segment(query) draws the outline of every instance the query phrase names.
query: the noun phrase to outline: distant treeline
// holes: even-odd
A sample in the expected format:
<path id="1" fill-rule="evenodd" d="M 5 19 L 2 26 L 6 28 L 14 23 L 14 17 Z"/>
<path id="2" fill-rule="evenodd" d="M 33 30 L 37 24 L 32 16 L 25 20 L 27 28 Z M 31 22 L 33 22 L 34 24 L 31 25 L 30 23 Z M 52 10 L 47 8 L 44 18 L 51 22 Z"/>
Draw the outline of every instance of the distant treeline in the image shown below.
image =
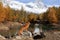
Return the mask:
<path id="1" fill-rule="evenodd" d="M 22 7 L 22 10 L 14 10 L 9 7 L 10 6 L 4 7 L 3 6 L 3 5 L 0 1 L 0 22 L 12 21 L 15 22 L 25 22 L 33 20 L 34 21 L 38 20 L 38 19 L 42 21 L 49 21 L 51 23 L 58 23 L 60 20 L 60 6 L 59 8 L 53 7 L 50 8 L 46 11 L 48 12 L 37 14 L 31 12 L 31 13 L 24 11 Z"/>

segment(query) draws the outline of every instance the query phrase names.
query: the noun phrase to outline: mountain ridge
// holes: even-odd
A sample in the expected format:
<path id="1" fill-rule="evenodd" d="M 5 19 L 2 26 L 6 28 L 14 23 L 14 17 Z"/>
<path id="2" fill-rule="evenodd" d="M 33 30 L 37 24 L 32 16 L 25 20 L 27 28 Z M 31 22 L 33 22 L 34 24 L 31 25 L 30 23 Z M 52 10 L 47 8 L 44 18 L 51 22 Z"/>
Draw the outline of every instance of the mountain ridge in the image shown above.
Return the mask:
<path id="1" fill-rule="evenodd" d="M 43 13 L 47 11 L 49 7 L 54 7 L 51 5 L 48 6 L 43 4 L 43 2 L 35 3 L 34 2 L 24 3 L 17 1 L 14 0 L 9 2 L 6 1 L 5 4 L 3 1 L 4 6 L 6 4 L 7 6 L 7 3 L 9 7 L 16 10 L 21 10 L 23 8 L 24 11 L 28 12 L 39 13 L 37 14 Z M 55 5 L 55 7 L 56 7 L 56 6 Z M 58 7 L 58 6 L 57 5 L 57 7 Z"/>

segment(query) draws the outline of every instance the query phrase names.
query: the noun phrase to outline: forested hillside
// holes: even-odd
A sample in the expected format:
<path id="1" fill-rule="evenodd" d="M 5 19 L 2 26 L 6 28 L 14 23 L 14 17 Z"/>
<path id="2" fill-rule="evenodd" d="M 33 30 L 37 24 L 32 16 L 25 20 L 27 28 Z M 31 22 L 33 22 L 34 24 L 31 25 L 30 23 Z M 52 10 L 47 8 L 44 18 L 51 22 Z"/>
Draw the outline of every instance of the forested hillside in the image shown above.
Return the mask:
<path id="1" fill-rule="evenodd" d="M 36 14 L 24 11 L 22 7 L 22 10 L 14 10 L 9 7 L 10 6 L 4 7 L 3 6 L 3 5 L 0 1 L 0 23 L 3 22 L 10 21 L 17 22 L 21 22 L 19 21 L 23 22 L 32 21 L 30 20 L 36 21 L 38 19 L 42 21 L 42 22 L 45 21 L 50 21 L 48 22 L 54 24 L 55 23 L 59 23 L 60 21 L 60 6 L 59 8 L 53 7 L 50 8 L 46 11 L 48 12 L 37 14 Z"/>

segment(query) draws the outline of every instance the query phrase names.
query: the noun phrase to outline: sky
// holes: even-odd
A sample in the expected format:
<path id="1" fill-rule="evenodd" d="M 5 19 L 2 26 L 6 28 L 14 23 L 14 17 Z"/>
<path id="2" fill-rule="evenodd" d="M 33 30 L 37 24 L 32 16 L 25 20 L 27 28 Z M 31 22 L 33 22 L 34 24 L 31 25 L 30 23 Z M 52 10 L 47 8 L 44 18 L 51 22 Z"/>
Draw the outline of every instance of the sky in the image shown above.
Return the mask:
<path id="1" fill-rule="evenodd" d="M 60 0 L 42 0 L 42 2 L 46 5 L 60 5 Z M 22 3 L 34 2 L 36 0 L 15 0 L 17 1 L 24 2 Z"/>

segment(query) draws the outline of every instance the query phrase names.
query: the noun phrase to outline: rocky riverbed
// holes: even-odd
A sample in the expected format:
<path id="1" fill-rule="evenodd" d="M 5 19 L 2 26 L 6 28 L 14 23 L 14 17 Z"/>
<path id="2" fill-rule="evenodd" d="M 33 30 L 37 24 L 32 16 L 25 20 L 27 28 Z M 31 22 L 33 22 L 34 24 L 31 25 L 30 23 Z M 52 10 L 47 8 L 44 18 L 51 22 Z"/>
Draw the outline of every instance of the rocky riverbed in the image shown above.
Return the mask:
<path id="1" fill-rule="evenodd" d="M 28 32 L 24 32 L 24 35 L 19 35 L 21 36 L 15 35 L 17 33 L 18 29 L 18 27 L 19 29 L 21 25 L 19 24 L 21 23 L 15 22 L 16 23 L 12 22 L 8 22 L 10 23 L 0 24 L 0 40 L 60 40 L 60 31 L 56 31 L 50 30 L 52 31 L 45 31 L 44 33 L 45 35 L 46 36 L 40 39 L 33 39 L 33 37 L 29 35 L 29 33 Z M 4 36 L 8 36 L 11 38 L 7 38 Z M 10 37 L 12 34 L 13 36 L 14 37 Z"/>
<path id="2" fill-rule="evenodd" d="M 32 36 L 32 34 L 31 36 L 29 32 L 24 32 L 23 35 L 17 36 L 19 35 L 14 36 L 9 38 L 10 37 L 5 38 L 5 36 L 0 35 L 0 40 L 34 40 Z M 7 35 L 8 35 L 8 34 L 7 33 Z"/>
<path id="3" fill-rule="evenodd" d="M 52 32 L 53 31 L 49 32 L 45 32 L 45 35 L 46 37 L 39 39 L 33 39 L 33 37 L 29 37 L 31 36 L 24 34 L 26 35 L 17 36 L 9 38 L 10 39 L 3 37 L 5 36 L 0 35 L 0 40 L 60 40 L 60 31 L 56 31 Z"/>

